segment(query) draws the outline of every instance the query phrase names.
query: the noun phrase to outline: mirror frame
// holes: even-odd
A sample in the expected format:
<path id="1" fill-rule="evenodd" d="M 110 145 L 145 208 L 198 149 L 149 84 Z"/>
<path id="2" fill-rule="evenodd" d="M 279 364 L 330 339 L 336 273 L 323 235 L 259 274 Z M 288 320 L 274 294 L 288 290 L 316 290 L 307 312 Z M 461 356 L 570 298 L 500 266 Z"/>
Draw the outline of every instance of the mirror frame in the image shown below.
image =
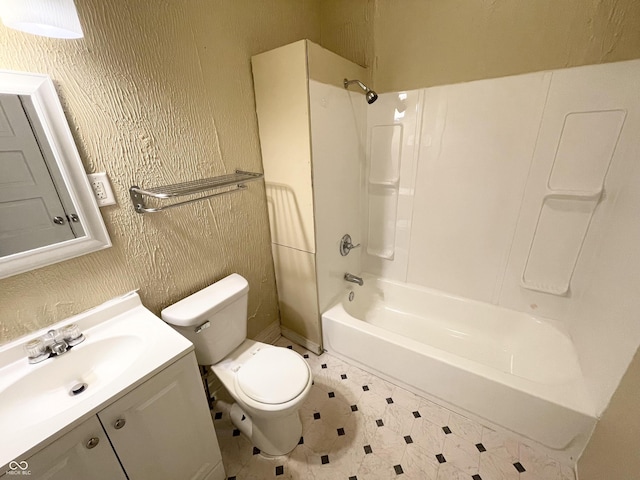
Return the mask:
<path id="1" fill-rule="evenodd" d="M 30 97 L 63 180 L 85 232 L 84 236 L 69 240 L 10 255 L 0 258 L 0 279 L 110 247 L 112 244 L 81 160 L 52 80 L 48 75 L 0 70 L 0 94 L 26 95 Z"/>

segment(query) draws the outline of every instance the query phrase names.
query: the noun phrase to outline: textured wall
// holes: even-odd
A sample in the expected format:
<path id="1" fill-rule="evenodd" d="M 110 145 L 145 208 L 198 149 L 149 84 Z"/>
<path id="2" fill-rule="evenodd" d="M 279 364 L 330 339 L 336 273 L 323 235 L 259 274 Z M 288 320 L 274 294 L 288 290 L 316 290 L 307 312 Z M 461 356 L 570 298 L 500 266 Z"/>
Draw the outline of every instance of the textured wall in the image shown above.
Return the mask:
<path id="1" fill-rule="evenodd" d="M 323 47 L 359 65 L 367 67 L 367 78 L 360 78 L 364 82 L 371 82 L 372 66 L 375 58 L 373 33 L 375 5 L 375 0 L 322 0 L 320 13 L 321 43 Z"/>
<path id="2" fill-rule="evenodd" d="M 108 171 L 119 205 L 101 209 L 113 243 L 112 248 L 0 281 L 0 343 L 84 310 L 132 289 L 139 289 L 144 303 L 154 312 L 234 271 L 246 276 L 251 286 L 249 334 L 253 336 L 278 319 L 278 311 L 263 182 L 252 183 L 247 191 L 151 215 L 136 215 L 129 201 L 127 189 L 133 184 L 152 186 L 233 172 L 237 168 L 262 172 L 250 64 L 250 56 L 302 38 L 319 39 L 319 12 L 317 0 L 200 0 L 126 1 L 78 0 L 77 4 L 86 37 L 76 41 L 48 39 L 12 31 L 0 25 L 0 68 L 46 73 L 54 79 L 87 172 Z"/>
<path id="3" fill-rule="evenodd" d="M 544 0 L 528 1 L 510 0 L 375 0 L 374 41 L 376 59 L 373 72 L 374 88 L 382 92 L 410 89 L 566 67 L 631 59 L 640 57 L 640 2 L 636 0 Z"/>

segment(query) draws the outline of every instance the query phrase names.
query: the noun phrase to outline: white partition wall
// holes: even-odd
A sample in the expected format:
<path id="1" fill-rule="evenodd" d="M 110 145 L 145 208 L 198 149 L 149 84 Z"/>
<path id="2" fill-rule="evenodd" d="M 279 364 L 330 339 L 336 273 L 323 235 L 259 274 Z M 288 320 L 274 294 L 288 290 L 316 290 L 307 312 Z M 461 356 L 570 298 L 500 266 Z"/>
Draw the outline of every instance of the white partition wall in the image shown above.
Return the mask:
<path id="1" fill-rule="evenodd" d="M 310 90 L 311 130 L 312 138 L 319 140 L 312 142 L 316 239 L 316 262 L 318 303 L 321 313 L 329 309 L 348 284 L 343 279 L 346 272 L 360 275 L 360 250 L 354 250 L 346 256 L 341 256 L 339 247 L 341 238 L 346 234 L 350 235 L 354 244 L 362 242 L 360 215 L 361 207 L 360 185 L 364 162 L 364 151 L 365 109 L 367 105 L 361 93 L 348 91 L 343 88 L 310 80 L 309 84 Z"/>
<path id="2" fill-rule="evenodd" d="M 549 74 L 540 73 L 426 89 L 419 160 L 415 188 L 414 210 L 407 280 L 485 302 L 496 302 L 519 212 L 519 205 L 527 179 L 549 80 Z"/>
<path id="3" fill-rule="evenodd" d="M 320 315 L 345 285 L 344 272 L 361 273 L 358 252 L 342 258 L 339 252 L 340 237 L 349 232 L 355 242 L 360 242 L 360 178 L 364 160 L 365 99 L 361 93 L 348 92 L 343 85 L 344 77 L 365 79 L 365 69 L 307 40 L 303 40 L 252 57 L 252 64 L 273 254 L 283 335 L 317 353 L 322 351 Z"/>

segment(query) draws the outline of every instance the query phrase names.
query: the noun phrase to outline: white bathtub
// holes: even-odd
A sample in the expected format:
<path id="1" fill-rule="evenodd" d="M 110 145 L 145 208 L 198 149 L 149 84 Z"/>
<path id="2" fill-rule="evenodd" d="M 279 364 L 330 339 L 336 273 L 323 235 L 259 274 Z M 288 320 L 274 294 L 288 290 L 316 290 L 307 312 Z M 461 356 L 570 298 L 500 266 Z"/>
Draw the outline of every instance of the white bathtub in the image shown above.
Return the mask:
<path id="1" fill-rule="evenodd" d="M 347 291 L 341 301 L 322 315 L 324 348 L 329 352 L 412 390 L 440 400 L 444 405 L 470 413 L 492 425 L 500 426 L 537 442 L 556 452 L 558 458 L 575 461 L 586 445 L 596 420 L 592 403 L 587 395 L 574 347 L 569 337 L 550 321 L 484 303 L 447 295 L 437 291 L 365 275 L 365 286 L 351 288 L 355 294 L 353 301 L 349 301 Z"/>

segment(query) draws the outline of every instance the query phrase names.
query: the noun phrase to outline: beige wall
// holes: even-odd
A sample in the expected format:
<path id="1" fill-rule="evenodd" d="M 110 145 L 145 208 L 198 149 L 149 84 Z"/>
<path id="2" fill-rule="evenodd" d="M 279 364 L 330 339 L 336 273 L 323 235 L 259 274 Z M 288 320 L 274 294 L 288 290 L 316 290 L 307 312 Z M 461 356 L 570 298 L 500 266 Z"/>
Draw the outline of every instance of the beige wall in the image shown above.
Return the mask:
<path id="1" fill-rule="evenodd" d="M 9 30 L 0 24 L 0 68 L 47 73 L 54 79 L 87 172 L 108 171 L 119 205 L 101 209 L 113 243 L 113 248 L 0 281 L 0 343 L 84 310 L 132 289 L 139 289 L 144 303 L 154 312 L 234 271 L 246 276 L 251 286 L 249 334 L 253 336 L 278 319 L 278 311 L 263 182 L 252 182 L 247 191 L 153 215 L 135 214 L 126 191 L 131 185 L 152 186 L 232 172 L 236 168 L 262 172 L 250 66 L 250 56 L 302 38 L 319 39 L 319 13 L 317 0 L 219 0 L 168 0 L 161 2 L 81 0 L 76 1 L 86 38 L 76 41 L 48 39 Z"/>
<path id="2" fill-rule="evenodd" d="M 638 411 L 638 400 L 640 396 L 640 353 L 637 352 L 618 389 L 614 394 L 609 407 L 598 424 L 589 444 L 578 464 L 579 480 L 624 480 L 637 478 L 640 471 L 640 443 L 639 439 L 640 425 L 640 415 Z"/>
<path id="3" fill-rule="evenodd" d="M 364 82 L 371 82 L 372 66 L 375 58 L 374 45 L 374 17 L 376 0 L 322 0 L 320 15 L 321 37 L 321 46 L 359 65 L 367 67 L 366 78 L 359 79 Z"/>
<path id="4" fill-rule="evenodd" d="M 476 1 L 470 0 L 375 0 L 374 42 L 376 59 L 373 72 L 374 88 L 382 92 L 410 89 L 559 68 L 640 58 L 640 2 L 633 0 L 540 0 L 531 1 L 509 0 Z"/>

